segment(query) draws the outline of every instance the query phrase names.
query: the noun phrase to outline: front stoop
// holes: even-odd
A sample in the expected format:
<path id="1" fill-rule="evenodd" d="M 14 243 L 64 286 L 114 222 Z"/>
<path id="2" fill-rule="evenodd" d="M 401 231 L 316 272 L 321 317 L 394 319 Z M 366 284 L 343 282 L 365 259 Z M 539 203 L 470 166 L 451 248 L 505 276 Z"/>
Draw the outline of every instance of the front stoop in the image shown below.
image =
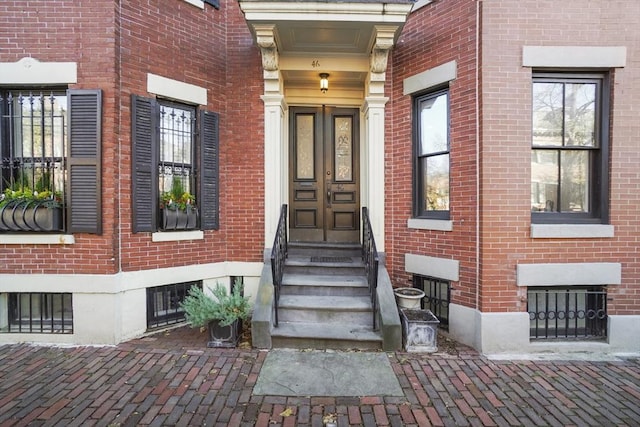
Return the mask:
<path id="1" fill-rule="evenodd" d="M 402 330 L 389 278 L 383 264 L 379 269 L 378 298 L 380 302 L 380 312 L 378 316 L 378 331 L 373 330 L 373 311 L 361 257 L 359 245 L 331 244 L 290 244 L 288 257 L 285 267 L 278 314 L 279 325 L 275 327 L 275 312 L 273 308 L 273 289 L 270 263 L 266 263 L 262 274 L 252 320 L 252 338 L 254 347 L 265 348 L 359 349 L 392 351 L 402 349 Z"/>

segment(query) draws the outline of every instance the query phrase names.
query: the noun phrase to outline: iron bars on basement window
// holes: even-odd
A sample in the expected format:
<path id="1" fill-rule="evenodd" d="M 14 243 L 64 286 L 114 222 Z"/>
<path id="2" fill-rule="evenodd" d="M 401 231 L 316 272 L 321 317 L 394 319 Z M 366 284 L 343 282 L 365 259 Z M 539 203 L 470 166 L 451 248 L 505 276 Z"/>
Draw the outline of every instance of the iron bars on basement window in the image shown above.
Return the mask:
<path id="1" fill-rule="evenodd" d="M 530 339 L 541 339 L 604 339 L 607 335 L 607 296 L 606 289 L 602 287 L 564 287 L 562 288 L 534 288 L 528 290 L 528 310 L 530 321 Z"/>

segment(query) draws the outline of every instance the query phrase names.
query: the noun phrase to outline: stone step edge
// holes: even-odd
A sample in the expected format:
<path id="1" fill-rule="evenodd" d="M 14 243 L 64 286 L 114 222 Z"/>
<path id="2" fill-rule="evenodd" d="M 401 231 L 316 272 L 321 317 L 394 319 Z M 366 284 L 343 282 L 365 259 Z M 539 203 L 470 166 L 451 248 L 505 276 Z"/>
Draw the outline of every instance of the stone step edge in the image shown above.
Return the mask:
<path id="1" fill-rule="evenodd" d="M 350 326 L 339 325 L 327 323 L 285 322 L 280 322 L 278 327 L 273 327 L 271 331 L 271 337 L 310 339 L 317 339 L 341 341 L 363 341 L 382 342 L 382 336 L 378 333 L 370 328 L 356 325 Z"/>
<path id="2" fill-rule="evenodd" d="M 372 311 L 371 300 L 369 296 L 327 296 L 305 295 L 285 295 L 280 296 L 278 307 L 280 309 L 298 309 L 328 311 Z"/>

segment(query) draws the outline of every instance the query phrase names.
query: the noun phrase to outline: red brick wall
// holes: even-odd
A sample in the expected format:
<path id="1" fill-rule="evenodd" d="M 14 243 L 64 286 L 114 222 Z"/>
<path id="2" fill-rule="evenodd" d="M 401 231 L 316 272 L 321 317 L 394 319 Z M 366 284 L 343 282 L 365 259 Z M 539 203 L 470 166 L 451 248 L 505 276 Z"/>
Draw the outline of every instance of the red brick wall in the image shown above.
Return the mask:
<path id="1" fill-rule="evenodd" d="M 261 57 L 260 51 L 255 45 L 246 23 L 236 1 L 230 0 L 227 15 L 228 30 L 227 37 L 228 55 L 226 112 L 228 125 L 224 130 L 224 144 L 222 148 L 225 177 L 223 181 L 224 205 L 222 206 L 224 214 L 223 225 L 227 231 L 228 239 L 226 259 L 232 261 L 262 261 L 264 246 L 264 104 L 260 97 L 264 92 Z M 268 242 L 269 248 L 272 242 Z"/>
<path id="2" fill-rule="evenodd" d="M 562 2 L 529 0 L 515 1 L 482 2 L 483 32 L 483 64 L 482 73 L 483 101 L 481 231 L 483 266 L 481 278 L 483 311 L 502 311 L 525 310 L 526 306 L 521 300 L 526 291 L 515 286 L 515 272 L 517 263 L 592 262 L 622 262 L 622 286 L 609 286 L 609 308 L 609 314 L 637 314 L 640 308 L 640 266 L 638 262 L 640 187 L 638 139 L 640 132 L 637 110 L 637 100 L 640 95 L 640 44 L 636 21 L 640 13 L 640 3 L 633 1 L 595 1 L 567 0 Z M 530 239 L 531 69 L 522 67 L 522 49 L 523 45 L 627 46 L 627 67 L 615 70 L 614 99 L 612 104 L 610 190 L 610 223 L 615 226 L 615 237 L 600 239 Z"/>
<path id="3" fill-rule="evenodd" d="M 404 257 L 406 253 L 460 260 L 460 282 L 453 283 L 452 302 L 475 308 L 476 288 L 476 162 L 475 158 L 476 140 L 475 97 L 476 49 L 476 3 L 465 0 L 436 1 L 411 14 L 392 53 L 390 69 L 393 77 L 387 118 L 385 184 L 387 197 L 385 201 L 387 266 L 394 286 L 410 286 L 411 276 L 404 271 Z M 412 217 L 412 100 L 410 95 L 403 95 L 403 79 L 453 60 L 457 61 L 457 78 L 450 83 L 451 122 L 450 212 L 454 224 L 452 232 L 407 229 L 407 220 Z"/>
<path id="4" fill-rule="evenodd" d="M 264 224 L 263 215 L 264 175 L 262 102 L 259 97 L 262 92 L 260 57 L 236 1 L 223 1 L 219 11 L 207 5 L 204 10 L 179 0 L 160 0 L 152 3 L 134 0 L 125 2 L 91 2 L 63 1 L 51 2 L 5 1 L 0 4 L 0 46 L 3 62 L 16 61 L 28 55 L 42 61 L 69 61 L 78 63 L 78 84 L 73 88 L 99 88 L 103 90 L 103 158 L 102 175 L 103 235 L 75 234 L 75 245 L 0 245 L 0 263 L 5 273 L 109 273 L 199 264 L 229 260 L 262 261 Z M 131 94 L 147 96 L 147 72 L 207 88 L 208 92 L 208 110 L 220 112 L 220 230 L 205 232 L 205 240 L 159 243 L 152 243 L 150 233 L 131 234 L 131 130 L 130 105 Z"/>
<path id="5" fill-rule="evenodd" d="M 76 245 L 0 245 L 0 264 L 3 273 L 43 274 L 48 273 L 113 273 L 116 269 L 116 253 L 115 218 L 117 214 L 115 199 L 114 167 L 117 157 L 118 125 L 119 115 L 117 111 L 117 46 L 116 1 L 102 1 L 98 2 L 58 1 L 54 2 L 5 0 L 0 3 L 0 62 L 14 62 L 26 57 L 32 57 L 43 62 L 78 62 L 78 83 L 70 87 L 80 89 L 101 89 L 103 96 L 103 119 L 102 123 L 103 141 L 103 232 L 102 236 L 76 234 Z"/>
<path id="6" fill-rule="evenodd" d="M 122 53 L 123 85 L 122 99 L 123 159 L 122 189 L 130 189 L 130 93 L 146 95 L 146 75 L 151 73 L 207 88 L 209 104 L 207 108 L 220 114 L 220 230 L 205 232 L 205 240 L 159 243 L 152 243 L 150 233 L 129 234 L 131 217 L 129 198 L 121 201 L 123 232 L 122 266 L 124 271 L 209 263 L 229 260 L 258 261 L 262 259 L 263 239 L 263 167 L 262 104 L 258 94 L 262 93 L 260 58 L 236 1 L 222 2 L 220 11 L 207 5 L 203 11 L 186 3 L 174 0 L 164 0 L 155 8 L 149 8 L 146 2 L 128 2 L 122 13 L 123 33 L 130 37 L 123 37 Z"/>

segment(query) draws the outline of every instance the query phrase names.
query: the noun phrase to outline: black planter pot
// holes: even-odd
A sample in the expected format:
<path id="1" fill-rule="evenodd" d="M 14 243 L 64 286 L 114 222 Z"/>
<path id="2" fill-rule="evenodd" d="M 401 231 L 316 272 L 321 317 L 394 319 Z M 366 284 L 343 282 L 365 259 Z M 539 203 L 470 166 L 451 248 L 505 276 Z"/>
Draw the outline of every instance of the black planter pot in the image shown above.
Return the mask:
<path id="1" fill-rule="evenodd" d="M 62 207 L 51 207 L 47 206 L 43 203 L 31 201 L 22 201 L 12 201 L 0 208 L 0 231 L 11 231 L 18 232 L 23 231 L 28 232 L 51 231 L 61 231 L 63 227 Z"/>
<path id="2" fill-rule="evenodd" d="M 186 230 L 195 229 L 197 225 L 197 209 L 193 208 L 187 208 L 186 210 L 162 208 L 161 210 L 162 216 L 162 228 L 165 230 Z"/>
<path id="3" fill-rule="evenodd" d="M 207 343 L 207 347 L 228 347 L 226 348 L 236 347 L 242 331 L 242 321 L 238 319 L 230 325 L 223 326 L 219 324 L 219 320 L 213 320 L 208 323 L 209 342 Z"/>

